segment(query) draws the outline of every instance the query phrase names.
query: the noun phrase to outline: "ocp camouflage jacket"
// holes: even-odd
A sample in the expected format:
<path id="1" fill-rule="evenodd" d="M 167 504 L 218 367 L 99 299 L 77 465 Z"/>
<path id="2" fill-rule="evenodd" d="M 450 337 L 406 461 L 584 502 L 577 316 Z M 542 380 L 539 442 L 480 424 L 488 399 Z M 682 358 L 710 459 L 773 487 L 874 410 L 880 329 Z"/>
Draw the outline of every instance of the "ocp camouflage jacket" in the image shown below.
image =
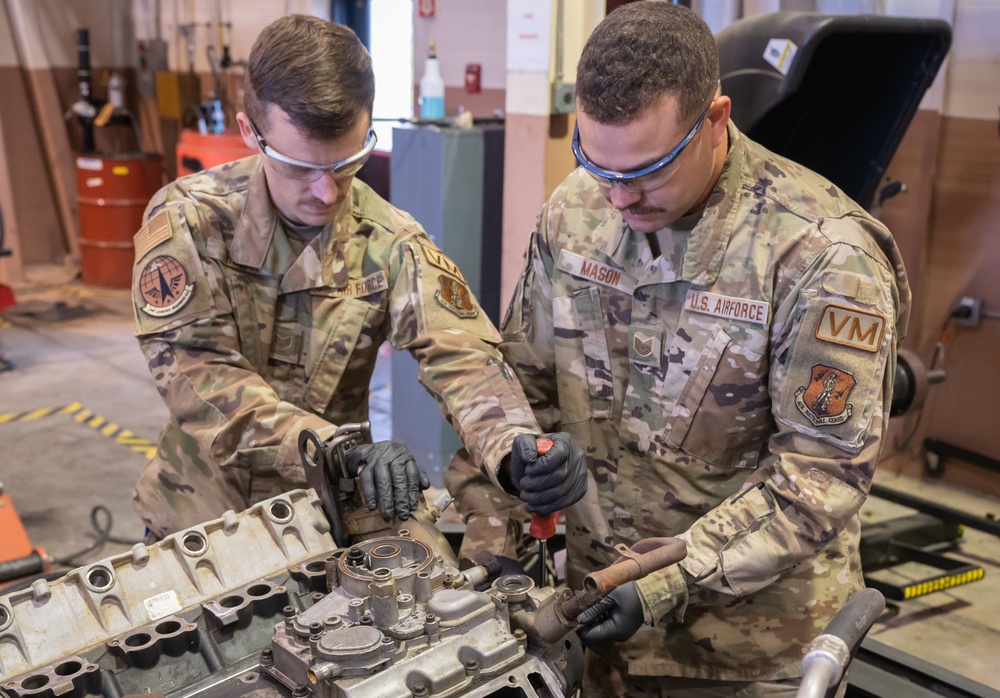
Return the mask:
<path id="1" fill-rule="evenodd" d="M 861 583 L 858 511 L 866 497 L 885 436 L 897 345 L 905 331 L 910 299 L 902 261 L 888 231 L 828 181 L 746 139 L 729 124 L 730 149 L 721 177 L 694 229 L 655 259 L 645 236 L 630 229 L 583 170 L 574 171 L 550 197 L 532 237 L 522 278 L 502 329 L 504 356 L 516 372 L 543 428 L 568 430 L 586 450 L 591 484 L 585 499 L 567 511 L 568 583 L 578 589 L 585 573 L 615 560 L 614 545 L 656 536 L 676 536 L 687 542 L 688 556 L 681 564 L 638 582 L 652 627 L 645 626 L 622 650 L 631 673 L 728 680 L 778 679 L 799 675 L 803 650 Z"/>
<path id="2" fill-rule="evenodd" d="M 538 431 L 521 389 L 499 363 L 498 333 L 479 307 L 457 267 L 435 246 L 414 218 L 387 203 L 357 179 L 336 220 L 298 253 L 271 203 L 258 155 L 179 179 L 156 194 L 147 209 L 143 228 L 137 233 L 133 289 L 137 335 L 171 417 L 160 438 L 158 454 L 148 465 L 136 487 L 134 506 L 153 532 L 161 536 L 305 484 L 296 441 L 301 430 L 309 428 L 328 438 L 339 424 L 367 420 L 369 385 L 380 344 L 387 339 L 397 349 L 409 351 L 420 363 L 419 375 L 478 462 L 496 467 L 517 434 Z"/>

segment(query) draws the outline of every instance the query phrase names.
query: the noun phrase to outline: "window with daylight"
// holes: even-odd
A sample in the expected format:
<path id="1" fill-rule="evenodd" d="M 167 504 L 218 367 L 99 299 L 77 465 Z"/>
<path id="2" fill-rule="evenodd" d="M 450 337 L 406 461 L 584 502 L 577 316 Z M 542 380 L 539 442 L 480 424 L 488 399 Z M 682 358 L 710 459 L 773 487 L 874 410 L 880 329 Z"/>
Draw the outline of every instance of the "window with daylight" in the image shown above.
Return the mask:
<path id="1" fill-rule="evenodd" d="M 378 139 L 378 150 L 391 150 L 392 130 L 400 118 L 412 118 L 414 106 L 413 27 L 413 0 L 370 0 L 369 11 L 370 50 L 372 57 L 376 83 L 376 95 L 373 112 L 374 124 Z"/>

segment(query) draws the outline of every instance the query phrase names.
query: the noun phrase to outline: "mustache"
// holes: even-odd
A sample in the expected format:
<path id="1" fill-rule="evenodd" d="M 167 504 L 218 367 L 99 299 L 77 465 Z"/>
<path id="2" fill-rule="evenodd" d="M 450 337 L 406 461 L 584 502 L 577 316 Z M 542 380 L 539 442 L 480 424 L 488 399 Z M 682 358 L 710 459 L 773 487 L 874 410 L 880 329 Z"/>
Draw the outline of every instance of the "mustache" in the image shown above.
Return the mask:
<path id="1" fill-rule="evenodd" d="M 646 215 L 654 213 L 665 213 L 665 211 L 656 207 L 640 206 L 632 205 L 623 210 L 632 215 Z"/>

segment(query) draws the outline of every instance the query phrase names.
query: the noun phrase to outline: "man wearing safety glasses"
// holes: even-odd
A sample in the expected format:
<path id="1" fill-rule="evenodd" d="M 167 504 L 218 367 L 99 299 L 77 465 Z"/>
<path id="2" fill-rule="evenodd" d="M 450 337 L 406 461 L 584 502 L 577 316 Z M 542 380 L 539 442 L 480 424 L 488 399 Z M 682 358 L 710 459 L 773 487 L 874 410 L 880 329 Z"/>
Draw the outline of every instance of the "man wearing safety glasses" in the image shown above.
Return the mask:
<path id="1" fill-rule="evenodd" d="M 587 662 L 584 696 L 795 695 L 804 649 L 862 583 L 858 551 L 859 517 L 886 434 L 896 347 L 904 334 L 910 299 L 902 263 L 889 232 L 828 180 L 749 141 L 729 120 L 731 100 L 720 93 L 718 52 L 710 29 L 694 12 L 669 2 L 628 3 L 608 15 L 587 41 L 576 72 L 577 128 L 571 144 L 579 166 L 551 196 L 531 237 L 524 272 L 503 326 L 502 352 L 517 374 L 543 428 L 566 430 L 584 447 L 591 481 L 586 497 L 566 511 L 568 585 L 580 589 L 584 574 L 614 562 L 616 545 L 656 536 L 681 537 L 688 556 L 679 564 L 622 586 L 581 617 Z"/>
<path id="2" fill-rule="evenodd" d="M 133 292 L 138 338 L 171 415 L 156 453 L 137 483 L 133 504 L 155 539 L 306 484 L 297 441 L 307 428 L 325 440 L 341 425 L 367 420 L 370 382 L 380 345 L 386 340 L 418 359 L 421 379 L 477 460 L 489 467 L 527 460 L 539 471 L 552 474 L 562 506 L 578 500 L 586 484 L 582 453 L 566 434 L 550 435 L 555 444 L 546 456 L 533 458 L 537 426 L 522 391 L 495 348 L 501 338 L 471 294 L 459 268 L 439 251 L 412 217 L 390 205 L 355 177 L 377 144 L 371 125 L 374 79 L 369 55 L 350 29 L 310 16 L 292 15 L 266 26 L 252 48 L 247 67 L 243 112 L 236 114 L 243 140 L 257 155 L 179 179 L 154 195 L 137 236 Z M 383 442 L 356 446 L 346 453 L 349 475 L 358 476 L 368 509 L 378 508 L 385 520 L 404 520 L 416 511 L 428 482 L 404 444 Z"/>

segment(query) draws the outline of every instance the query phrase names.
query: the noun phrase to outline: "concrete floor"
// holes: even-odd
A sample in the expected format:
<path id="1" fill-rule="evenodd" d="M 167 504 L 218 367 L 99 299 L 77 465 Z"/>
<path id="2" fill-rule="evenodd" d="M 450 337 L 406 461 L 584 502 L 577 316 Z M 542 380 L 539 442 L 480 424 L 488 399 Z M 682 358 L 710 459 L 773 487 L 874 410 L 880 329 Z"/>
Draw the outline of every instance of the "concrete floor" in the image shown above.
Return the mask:
<path id="1" fill-rule="evenodd" d="M 89 515 L 94 506 L 105 505 L 113 515 L 113 536 L 140 540 L 144 529 L 130 506 L 131 489 L 146 461 L 146 455 L 118 442 L 90 425 L 100 422 L 84 412 L 38 416 L 37 410 L 71 407 L 76 403 L 107 422 L 119 425 L 141 439 L 154 442 L 168 415 L 133 335 L 129 291 L 110 291 L 74 285 L 17 294 L 18 305 L 3 315 L 7 322 L 0 326 L 0 350 L 16 367 L 0 375 L 0 421 L 15 414 L 24 416 L 0 424 L 0 477 L 35 546 L 41 546 L 51 557 L 60 558 L 85 548 L 94 541 Z M 95 554 L 100 558 L 128 547 L 108 546 Z M 78 318 L 59 320 L 77 313 Z"/>
<path id="2" fill-rule="evenodd" d="M 70 283 L 49 287 L 38 286 L 17 292 L 18 306 L 0 316 L 0 353 L 16 365 L 13 371 L 0 373 L 0 477 L 35 546 L 43 548 L 54 559 L 88 548 L 97 537 L 90 520 L 93 508 L 102 504 L 114 516 L 112 535 L 125 541 L 140 539 L 144 529 L 132 511 L 129 500 L 133 483 L 146 461 L 145 449 L 154 443 L 167 415 L 132 333 L 132 309 L 128 291 L 101 289 Z M 1000 689 L 1000 673 L 994 668 L 1000 637 L 1000 539 L 968 528 L 960 544 L 947 554 L 984 566 L 987 574 L 982 581 L 901 602 L 895 614 L 883 616 L 869 634 L 873 639 L 996 689 Z M 891 464 L 883 464 L 876 479 L 881 484 L 979 515 L 1000 514 L 1000 502 L 933 483 L 896 475 Z M 377 439 L 390 438 L 387 362 L 379 362 L 372 408 L 373 430 Z M 875 522 L 913 512 L 904 507 L 872 497 L 863 510 L 864 521 Z M 76 560 L 79 565 L 128 549 L 128 543 L 108 544 Z"/>

